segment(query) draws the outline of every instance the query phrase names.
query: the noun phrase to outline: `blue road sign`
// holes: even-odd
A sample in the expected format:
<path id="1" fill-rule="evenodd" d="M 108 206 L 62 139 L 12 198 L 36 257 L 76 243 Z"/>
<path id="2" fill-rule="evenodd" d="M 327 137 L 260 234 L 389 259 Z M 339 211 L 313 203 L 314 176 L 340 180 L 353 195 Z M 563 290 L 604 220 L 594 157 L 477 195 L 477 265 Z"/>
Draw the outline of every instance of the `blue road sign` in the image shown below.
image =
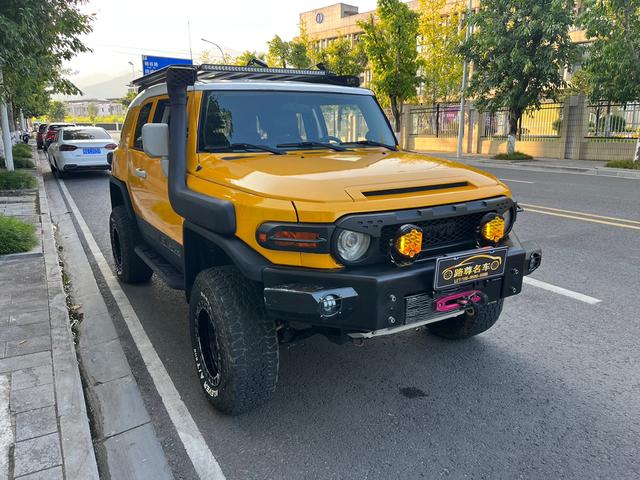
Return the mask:
<path id="1" fill-rule="evenodd" d="M 191 65 L 193 64 L 192 60 L 188 59 L 164 57 L 158 56 L 142 55 L 143 75 L 146 75 L 169 65 L 183 64 Z"/>

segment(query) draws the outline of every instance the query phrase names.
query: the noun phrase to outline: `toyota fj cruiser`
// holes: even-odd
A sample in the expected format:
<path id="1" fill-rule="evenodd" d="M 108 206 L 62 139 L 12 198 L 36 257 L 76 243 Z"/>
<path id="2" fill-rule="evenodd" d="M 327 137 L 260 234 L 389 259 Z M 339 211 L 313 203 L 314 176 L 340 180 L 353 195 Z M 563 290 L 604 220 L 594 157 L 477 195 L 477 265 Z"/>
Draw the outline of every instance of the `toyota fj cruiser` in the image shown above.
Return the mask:
<path id="1" fill-rule="evenodd" d="M 534 244 L 521 243 L 512 230 L 518 210 L 507 187 L 490 175 L 466 166 L 402 150 L 372 91 L 360 88 L 357 77 L 338 76 L 322 69 L 302 70 L 247 66 L 170 66 L 136 80 L 140 92 L 130 106 L 118 148 L 109 154 L 112 165 L 110 234 L 117 275 L 125 283 L 147 282 L 154 272 L 171 287 L 184 290 L 188 299 L 193 355 L 202 388 L 214 407 L 234 415 L 265 402 L 278 382 L 278 345 L 320 333 L 337 342 L 360 341 L 425 326 L 436 335 L 452 339 L 466 338 L 488 330 L 499 318 L 504 298 L 520 293 L 524 277 L 540 266 L 541 252 Z"/>

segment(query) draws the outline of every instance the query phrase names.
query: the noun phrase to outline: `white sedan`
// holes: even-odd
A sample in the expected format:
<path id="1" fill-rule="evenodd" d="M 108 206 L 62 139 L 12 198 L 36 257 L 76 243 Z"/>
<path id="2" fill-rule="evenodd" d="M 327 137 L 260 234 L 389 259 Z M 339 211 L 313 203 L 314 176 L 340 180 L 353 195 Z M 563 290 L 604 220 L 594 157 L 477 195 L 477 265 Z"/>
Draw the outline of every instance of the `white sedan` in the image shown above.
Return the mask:
<path id="1" fill-rule="evenodd" d="M 106 130 L 101 127 L 88 127 L 66 127 L 59 129 L 47 152 L 49 162 L 52 170 L 60 175 L 67 172 L 85 170 L 107 170 L 111 166 L 107 160 L 107 154 L 113 151 L 117 146 L 113 139 Z"/>

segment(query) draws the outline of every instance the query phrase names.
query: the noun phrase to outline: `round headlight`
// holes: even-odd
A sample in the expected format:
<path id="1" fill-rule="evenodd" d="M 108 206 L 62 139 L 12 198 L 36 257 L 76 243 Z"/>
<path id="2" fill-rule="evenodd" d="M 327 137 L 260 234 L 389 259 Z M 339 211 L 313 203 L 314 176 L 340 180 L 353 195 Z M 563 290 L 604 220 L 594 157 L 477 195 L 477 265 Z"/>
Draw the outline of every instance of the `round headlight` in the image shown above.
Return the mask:
<path id="1" fill-rule="evenodd" d="M 341 259 L 347 262 L 356 262 L 364 256 L 368 250 L 371 242 L 371 238 L 369 235 L 349 230 L 342 230 L 338 235 L 336 242 L 336 249 L 337 253 Z"/>

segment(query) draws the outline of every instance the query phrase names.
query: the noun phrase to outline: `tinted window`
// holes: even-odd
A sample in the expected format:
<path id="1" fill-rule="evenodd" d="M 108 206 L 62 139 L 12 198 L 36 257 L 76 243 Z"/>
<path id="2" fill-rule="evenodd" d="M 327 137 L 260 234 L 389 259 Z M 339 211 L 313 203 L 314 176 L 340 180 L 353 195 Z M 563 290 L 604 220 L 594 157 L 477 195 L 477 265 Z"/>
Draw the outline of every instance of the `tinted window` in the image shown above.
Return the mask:
<path id="1" fill-rule="evenodd" d="M 100 128 L 88 128 L 84 129 L 72 130 L 67 129 L 63 130 L 63 140 L 93 140 L 95 139 L 100 140 L 104 139 L 107 140 L 111 140 L 110 136 L 104 129 Z"/>
<path id="2" fill-rule="evenodd" d="M 157 102 L 156 110 L 154 114 L 153 123 L 169 123 L 170 113 L 170 108 L 168 99 L 162 99 Z"/>
<path id="3" fill-rule="evenodd" d="M 203 101 L 200 121 L 199 146 L 200 151 L 212 151 L 233 143 L 246 143 L 273 146 L 306 141 L 335 142 L 345 143 L 369 140 L 391 145 L 395 144 L 395 140 L 382 111 L 372 96 L 364 95 L 312 92 L 260 91 L 208 91 Z"/>
<path id="4" fill-rule="evenodd" d="M 146 103 L 141 109 L 137 121 L 134 133 L 134 148 L 142 150 L 143 146 L 142 141 L 142 128 L 144 124 L 148 123 L 150 113 L 152 105 L 152 103 Z"/>

